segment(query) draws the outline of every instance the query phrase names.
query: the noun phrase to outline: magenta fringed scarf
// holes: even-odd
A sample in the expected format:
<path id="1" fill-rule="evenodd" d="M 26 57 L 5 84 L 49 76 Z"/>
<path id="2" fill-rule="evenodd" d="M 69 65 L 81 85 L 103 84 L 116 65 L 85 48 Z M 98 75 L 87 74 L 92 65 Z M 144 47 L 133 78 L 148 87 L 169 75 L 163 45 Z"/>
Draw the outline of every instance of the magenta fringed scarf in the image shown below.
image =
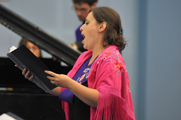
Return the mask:
<path id="1" fill-rule="evenodd" d="M 96 89 L 99 91 L 99 97 L 97 107 L 98 108 L 90 107 L 90 120 L 135 120 L 133 105 L 130 89 L 129 83 L 129 79 L 126 67 L 123 59 L 117 47 L 113 45 L 104 50 L 94 62 L 92 65 L 88 80 L 88 87 Z M 85 60 L 89 58 L 92 54 L 91 50 L 86 52 L 82 53 L 76 62 L 74 66 L 70 72 L 69 71 L 68 76 L 72 78 Z M 62 105 L 66 115 L 66 120 L 68 120 L 68 104 L 64 101 Z M 64 88 L 62 88 L 63 92 Z"/>

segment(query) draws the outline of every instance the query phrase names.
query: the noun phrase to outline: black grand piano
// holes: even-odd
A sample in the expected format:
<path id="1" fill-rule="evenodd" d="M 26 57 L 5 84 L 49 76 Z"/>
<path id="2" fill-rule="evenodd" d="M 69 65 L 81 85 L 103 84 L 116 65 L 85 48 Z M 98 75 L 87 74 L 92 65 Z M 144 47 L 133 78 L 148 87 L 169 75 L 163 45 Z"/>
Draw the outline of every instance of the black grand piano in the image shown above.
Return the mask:
<path id="1" fill-rule="evenodd" d="M 64 120 L 65 118 L 64 113 L 61 106 L 61 100 L 59 100 L 57 96 L 54 96 L 46 93 L 41 89 L 34 84 L 24 78 L 21 72 L 18 68 L 14 67 L 14 63 L 8 58 L 2 58 L 1 56 L 0 61 L 0 115 L 4 113 L 11 112 L 19 116 L 25 120 Z M 61 73 L 66 74 L 72 67 L 78 57 L 81 53 L 81 52 L 73 49 L 66 44 L 54 37 L 48 34 L 37 26 L 28 21 L 12 11 L 6 8 L 0 4 L 0 23 L 23 38 L 33 43 L 42 49 L 49 53 L 54 57 L 66 63 L 68 66 L 62 66 L 59 61 L 54 61 L 48 58 L 40 58 L 42 62 L 44 62 L 47 67 L 51 70 L 57 73 Z"/>

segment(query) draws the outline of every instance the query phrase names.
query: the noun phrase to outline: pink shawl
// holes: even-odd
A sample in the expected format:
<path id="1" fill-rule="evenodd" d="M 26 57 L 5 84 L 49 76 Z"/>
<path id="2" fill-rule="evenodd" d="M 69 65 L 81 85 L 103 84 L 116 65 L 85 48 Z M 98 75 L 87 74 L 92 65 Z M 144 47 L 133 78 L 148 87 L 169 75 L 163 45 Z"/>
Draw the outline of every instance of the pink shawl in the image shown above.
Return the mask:
<path id="1" fill-rule="evenodd" d="M 99 97 L 97 105 L 97 108 L 91 107 L 90 108 L 90 120 L 135 120 L 133 104 L 130 90 L 128 73 L 127 72 L 126 66 L 122 57 L 117 47 L 113 45 L 104 50 L 97 58 L 92 65 L 88 80 L 88 87 L 90 88 L 97 89 L 99 92 Z M 67 74 L 69 77 L 73 78 L 73 77 L 76 73 L 76 72 L 84 62 L 87 59 L 92 55 L 92 51 L 86 51 L 80 55 L 71 71 Z M 65 112 L 66 120 L 69 120 L 68 115 L 68 103 L 65 102 L 64 101 L 62 105 Z M 62 88 L 62 92 L 64 89 L 66 88 Z"/>

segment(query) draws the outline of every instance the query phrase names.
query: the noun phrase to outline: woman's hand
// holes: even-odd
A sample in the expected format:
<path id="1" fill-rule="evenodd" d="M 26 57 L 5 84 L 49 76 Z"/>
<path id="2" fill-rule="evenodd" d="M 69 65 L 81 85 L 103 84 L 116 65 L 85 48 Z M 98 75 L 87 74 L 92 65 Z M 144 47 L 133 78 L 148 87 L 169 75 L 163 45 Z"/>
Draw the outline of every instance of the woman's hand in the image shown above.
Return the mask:
<path id="1" fill-rule="evenodd" d="M 62 74 L 57 74 L 53 72 L 45 70 L 45 73 L 49 74 L 51 76 L 47 76 L 48 79 L 50 79 L 51 83 L 61 87 L 63 87 L 67 88 L 69 84 L 70 81 L 71 83 L 72 79 L 66 75 Z"/>
<path id="2" fill-rule="evenodd" d="M 97 103 L 98 99 L 99 91 L 95 89 L 89 88 L 82 85 L 76 81 L 73 80 L 66 75 L 61 74 L 57 74 L 53 72 L 45 70 L 46 73 L 50 75 L 51 76 L 47 76 L 48 79 L 50 79 L 51 83 L 56 84 L 58 86 L 67 88 L 75 95 L 81 100 L 87 104 L 94 107 L 97 107 Z"/>
<path id="3" fill-rule="evenodd" d="M 22 76 L 23 74 L 25 78 L 31 81 L 32 81 L 33 77 L 33 75 L 30 76 L 30 71 L 28 69 L 28 72 L 26 68 L 25 67 L 22 71 Z"/>
<path id="4" fill-rule="evenodd" d="M 22 75 L 27 79 L 33 82 L 32 79 L 33 79 L 33 75 L 30 76 L 30 71 L 28 69 L 28 72 L 26 68 L 25 67 L 22 71 Z M 16 63 L 15 66 L 16 67 L 20 69 Z"/>

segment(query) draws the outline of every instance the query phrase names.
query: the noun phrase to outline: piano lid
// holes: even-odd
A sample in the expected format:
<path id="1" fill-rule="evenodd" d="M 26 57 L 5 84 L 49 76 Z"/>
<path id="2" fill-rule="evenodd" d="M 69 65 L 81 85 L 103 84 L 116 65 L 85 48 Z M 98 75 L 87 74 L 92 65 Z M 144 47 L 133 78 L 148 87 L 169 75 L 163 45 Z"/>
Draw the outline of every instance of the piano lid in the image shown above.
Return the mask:
<path id="1" fill-rule="evenodd" d="M 43 30 L 37 26 L 25 19 L 20 16 L 7 8 L 0 4 L 0 23 L 15 33 L 22 37 L 38 46 L 40 48 L 51 54 L 53 56 L 63 61 L 67 64 L 71 66 L 73 66 L 75 62 L 81 53 L 81 52 L 72 48 L 60 40 L 54 37 L 47 33 Z"/>

